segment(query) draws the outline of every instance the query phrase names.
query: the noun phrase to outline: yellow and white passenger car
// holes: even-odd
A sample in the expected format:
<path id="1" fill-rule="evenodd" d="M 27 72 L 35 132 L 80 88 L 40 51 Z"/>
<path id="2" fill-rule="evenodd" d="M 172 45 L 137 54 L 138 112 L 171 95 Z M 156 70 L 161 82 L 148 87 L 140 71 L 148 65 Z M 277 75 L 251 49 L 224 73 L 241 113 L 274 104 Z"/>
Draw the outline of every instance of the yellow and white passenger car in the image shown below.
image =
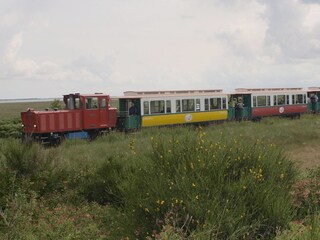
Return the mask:
<path id="1" fill-rule="evenodd" d="M 124 96 L 119 98 L 119 114 L 118 123 L 120 128 L 125 129 L 134 129 L 143 127 L 158 126 L 175 125 L 191 123 L 201 123 L 226 120 L 228 117 L 228 95 L 224 93 L 220 88 L 215 90 L 190 90 L 168 91 L 130 91 L 124 92 Z"/>

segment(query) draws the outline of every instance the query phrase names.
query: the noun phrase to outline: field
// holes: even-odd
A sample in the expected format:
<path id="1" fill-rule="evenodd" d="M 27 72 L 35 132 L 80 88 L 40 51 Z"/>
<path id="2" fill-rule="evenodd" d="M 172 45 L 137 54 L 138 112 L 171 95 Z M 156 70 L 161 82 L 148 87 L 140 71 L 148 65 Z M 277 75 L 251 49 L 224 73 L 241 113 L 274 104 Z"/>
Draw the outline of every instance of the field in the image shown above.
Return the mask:
<path id="1" fill-rule="evenodd" d="M 30 146 L 22 145 L 19 140 L 7 139 L 0 139 L 0 239 L 258 239 L 275 239 L 279 240 L 300 239 L 319 239 L 320 205 L 320 157 L 318 145 L 320 141 L 320 115 L 304 115 L 300 119 L 270 118 L 264 119 L 260 122 L 232 122 L 202 127 L 151 128 L 132 133 L 111 133 L 90 142 L 83 140 L 70 140 L 55 148 L 43 148 L 35 144 Z M 19 112 L 14 112 L 12 107 L 10 115 L 14 117 L 19 116 Z M 16 103 L 14 108 L 19 110 L 23 107 Z M 0 108 L 5 109 L 12 106 L 4 106 L 0 104 Z M 44 109 L 47 105 L 38 107 Z"/>

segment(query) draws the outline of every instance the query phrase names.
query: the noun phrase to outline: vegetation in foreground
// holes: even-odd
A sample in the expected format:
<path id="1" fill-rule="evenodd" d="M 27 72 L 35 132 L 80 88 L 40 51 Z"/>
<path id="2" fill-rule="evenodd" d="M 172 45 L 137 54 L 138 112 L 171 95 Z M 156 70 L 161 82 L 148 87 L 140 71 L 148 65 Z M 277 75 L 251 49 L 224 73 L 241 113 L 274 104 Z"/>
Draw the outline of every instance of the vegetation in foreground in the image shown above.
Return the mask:
<path id="1" fill-rule="evenodd" d="M 320 172 L 317 168 L 306 172 L 301 177 L 301 172 L 278 146 L 290 149 L 319 140 L 318 118 L 308 117 L 295 121 L 269 119 L 257 124 L 245 122 L 239 124 L 231 123 L 202 129 L 198 128 L 147 129 L 137 133 L 129 134 L 114 133 L 100 138 L 93 142 L 81 141 L 66 141 L 60 147 L 44 149 L 37 145 L 21 145 L 18 140 L 10 139 L 0 141 L 0 239 L 214 239 L 319 239 L 319 224 Z"/>

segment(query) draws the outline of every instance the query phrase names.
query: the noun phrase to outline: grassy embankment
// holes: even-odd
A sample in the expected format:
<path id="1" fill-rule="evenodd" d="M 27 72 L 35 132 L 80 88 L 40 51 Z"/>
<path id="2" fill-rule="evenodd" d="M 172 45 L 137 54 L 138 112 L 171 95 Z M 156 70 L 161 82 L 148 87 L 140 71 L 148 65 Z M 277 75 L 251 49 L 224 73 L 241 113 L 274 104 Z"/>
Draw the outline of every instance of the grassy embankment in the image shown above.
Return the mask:
<path id="1" fill-rule="evenodd" d="M 315 239 L 319 237 L 319 188 L 320 171 L 316 169 L 310 173 L 304 170 L 309 167 L 315 167 L 320 160 L 319 155 L 313 154 L 309 155 L 309 151 L 317 151 L 317 144 L 320 139 L 320 117 L 309 115 L 297 120 L 270 118 L 258 123 L 244 122 L 240 123 L 228 123 L 203 129 L 195 128 L 174 128 L 146 129 L 133 134 L 112 133 L 93 142 L 81 141 L 67 141 L 57 148 L 43 149 L 37 145 L 23 146 L 17 140 L 0 140 L 0 238 L 7 239 L 122 239 L 126 237 L 143 239 L 147 236 L 151 239 L 182 239 L 186 237 L 193 239 L 270 239 L 277 235 L 277 239 Z M 295 167 L 289 158 L 293 158 L 299 167 Z"/>

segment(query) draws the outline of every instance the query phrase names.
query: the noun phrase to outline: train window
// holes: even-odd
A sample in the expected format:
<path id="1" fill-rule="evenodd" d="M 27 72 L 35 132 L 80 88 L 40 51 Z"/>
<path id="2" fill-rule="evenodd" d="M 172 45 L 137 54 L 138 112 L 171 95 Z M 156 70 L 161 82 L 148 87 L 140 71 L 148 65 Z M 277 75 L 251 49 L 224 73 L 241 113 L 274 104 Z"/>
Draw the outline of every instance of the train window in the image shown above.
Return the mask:
<path id="1" fill-rule="evenodd" d="M 176 100 L 176 112 L 181 112 L 181 101 L 180 100 Z"/>
<path id="2" fill-rule="evenodd" d="M 271 97 L 269 96 L 267 96 L 267 106 L 271 106 Z"/>
<path id="3" fill-rule="evenodd" d="M 148 101 L 144 101 L 143 103 L 144 109 L 144 113 L 145 115 L 149 115 L 149 102 Z"/>
<path id="4" fill-rule="evenodd" d="M 285 105 L 287 97 L 286 99 L 286 95 L 276 95 L 278 96 L 274 96 L 274 102 L 275 104 L 273 105 Z"/>
<path id="5" fill-rule="evenodd" d="M 194 99 L 183 99 L 182 102 L 182 110 L 183 112 L 187 112 L 194 111 L 195 109 Z"/>
<path id="6" fill-rule="evenodd" d="M 267 98 L 266 96 L 257 96 L 257 105 L 258 107 L 262 107 L 266 106 L 266 102 Z"/>
<path id="7" fill-rule="evenodd" d="M 210 98 L 210 110 L 221 109 L 221 98 Z"/>
<path id="8" fill-rule="evenodd" d="M 255 96 L 253 96 L 253 107 L 256 107 L 257 105 L 257 97 Z"/>
<path id="9" fill-rule="evenodd" d="M 82 107 L 82 101 L 81 103 L 80 98 L 75 98 L 75 109 L 81 109 Z"/>
<path id="10" fill-rule="evenodd" d="M 205 99 L 205 111 L 209 111 L 209 99 Z"/>
<path id="11" fill-rule="evenodd" d="M 171 113 L 171 101 L 170 100 L 166 100 L 166 111 L 167 113 Z"/>
<path id="12" fill-rule="evenodd" d="M 222 98 L 222 109 L 226 109 L 227 108 L 226 103 L 226 98 Z"/>
<path id="13" fill-rule="evenodd" d="M 196 111 L 200 111 L 201 110 L 200 107 L 200 99 L 196 99 Z"/>
<path id="14" fill-rule="evenodd" d="M 292 104 L 301 104 L 305 103 L 305 94 L 295 94 L 297 95 L 292 95 Z"/>
<path id="15" fill-rule="evenodd" d="M 164 113 L 165 105 L 165 104 L 164 100 L 160 100 L 156 101 L 150 101 L 150 113 L 153 114 Z"/>
<path id="16" fill-rule="evenodd" d="M 106 108 L 106 99 L 104 98 L 102 98 L 100 102 L 100 108 Z"/>
<path id="17" fill-rule="evenodd" d="M 290 99 L 289 95 L 286 95 L 286 104 L 289 105 L 289 99 Z"/>
<path id="18" fill-rule="evenodd" d="M 94 97 L 90 98 L 86 98 L 85 101 L 86 109 L 97 109 L 98 107 L 98 99 L 97 97 Z"/>

